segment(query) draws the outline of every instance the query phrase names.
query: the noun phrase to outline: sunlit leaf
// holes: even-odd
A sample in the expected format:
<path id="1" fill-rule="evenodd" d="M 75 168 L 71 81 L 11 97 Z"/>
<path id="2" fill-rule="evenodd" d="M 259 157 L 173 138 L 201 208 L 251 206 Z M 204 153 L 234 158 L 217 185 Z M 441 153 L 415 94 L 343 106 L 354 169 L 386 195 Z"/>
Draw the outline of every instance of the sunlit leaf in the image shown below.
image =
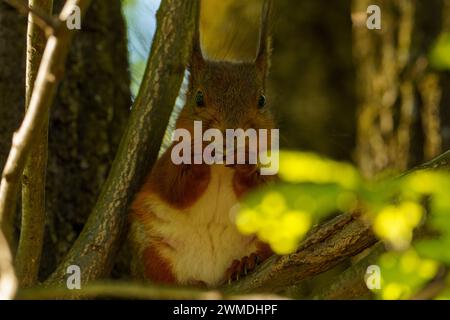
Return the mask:
<path id="1" fill-rule="evenodd" d="M 419 204 L 412 202 L 404 202 L 397 205 L 389 205 L 384 208 L 376 215 L 373 223 L 373 227 L 375 234 L 392 246 L 395 250 L 404 249 L 408 247 L 412 239 L 413 230 L 420 222 L 423 216 L 424 210 Z"/>
<path id="2" fill-rule="evenodd" d="M 280 156 L 280 182 L 260 189 L 247 196 L 236 219 L 237 226 L 243 233 L 256 235 L 262 240 L 268 243 L 277 254 L 285 254 L 295 251 L 311 227 L 329 215 L 341 212 L 352 212 L 356 210 L 362 213 L 372 225 L 375 235 L 385 243 L 388 250 L 379 260 L 382 276 L 382 289 L 375 293 L 382 299 L 407 299 L 412 297 L 435 275 L 441 263 L 450 266 L 450 200 L 448 194 L 450 187 L 450 174 L 446 172 L 425 170 L 411 173 L 402 177 L 381 179 L 374 181 L 364 181 L 354 167 L 348 164 L 325 159 L 310 153 L 290 152 L 281 151 Z M 414 231 L 421 227 L 431 231 L 434 237 L 413 241 Z"/>
<path id="3" fill-rule="evenodd" d="M 430 59 L 431 65 L 437 69 L 444 70 L 450 70 L 450 33 L 442 33 L 438 38 L 430 53 Z"/>
<path id="4" fill-rule="evenodd" d="M 285 181 L 297 183 L 305 182 L 324 183 L 334 183 L 346 188 L 353 189 L 357 188 L 361 180 L 360 176 L 356 169 L 352 166 L 350 164 L 338 162 L 326 159 L 312 153 L 283 151 L 280 154 L 280 165 L 279 176 Z"/>
<path id="5" fill-rule="evenodd" d="M 388 252 L 382 255 L 379 261 L 381 273 L 381 290 L 376 292 L 377 298 L 388 300 L 409 299 L 425 284 L 434 277 L 438 270 L 439 264 L 433 260 L 421 258 L 416 251 L 411 248 L 403 252 Z"/>

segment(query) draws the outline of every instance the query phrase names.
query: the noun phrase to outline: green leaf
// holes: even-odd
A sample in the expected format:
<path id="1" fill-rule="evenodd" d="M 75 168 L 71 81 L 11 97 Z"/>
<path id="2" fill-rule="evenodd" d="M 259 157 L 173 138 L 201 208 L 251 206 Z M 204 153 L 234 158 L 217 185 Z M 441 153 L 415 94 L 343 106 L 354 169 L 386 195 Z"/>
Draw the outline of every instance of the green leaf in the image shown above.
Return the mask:
<path id="1" fill-rule="evenodd" d="M 432 68 L 433 67 L 440 70 L 450 70 L 450 33 L 442 33 L 438 38 L 431 51 L 429 57 Z"/>

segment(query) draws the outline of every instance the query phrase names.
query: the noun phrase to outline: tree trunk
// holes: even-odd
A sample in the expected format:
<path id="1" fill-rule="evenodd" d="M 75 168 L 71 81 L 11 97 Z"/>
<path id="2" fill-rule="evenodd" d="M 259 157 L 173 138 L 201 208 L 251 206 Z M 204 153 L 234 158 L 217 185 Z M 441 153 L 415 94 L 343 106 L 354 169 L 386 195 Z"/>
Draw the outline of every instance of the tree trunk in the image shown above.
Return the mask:
<path id="1" fill-rule="evenodd" d="M 3 169 L 8 154 L 10 149 L 12 138 L 12 133 L 18 128 L 24 112 L 25 74 L 26 18 L 18 13 L 16 9 L 11 7 L 3 2 L 0 2 L 0 60 L 1 64 L 0 69 L 0 168 Z"/>
<path id="2" fill-rule="evenodd" d="M 60 85 L 50 117 L 48 171 L 46 192 L 47 196 L 47 222 L 43 257 L 41 262 L 40 279 L 44 279 L 55 267 L 68 250 L 81 230 L 106 178 L 127 118 L 131 103 L 130 97 L 125 25 L 122 16 L 120 3 L 106 0 L 98 0 L 93 2 L 82 22 L 82 32 L 77 34 L 66 65 L 65 78 Z M 0 164 L 2 169 L 11 145 L 13 131 L 17 129 L 24 114 L 25 96 L 25 71 L 26 17 L 10 6 L 0 2 L 0 118 Z M 54 12 L 59 12 L 64 1 L 57 0 Z M 17 230 L 20 223 L 16 222 Z"/>
<path id="3" fill-rule="evenodd" d="M 79 234 L 98 196 L 107 176 L 126 122 L 131 104 L 126 43 L 126 31 L 119 1 L 97 0 L 92 2 L 82 22 L 82 28 L 75 38 L 67 61 L 65 77 L 61 84 L 50 116 L 47 191 L 47 224 L 43 257 L 40 273 L 41 280 L 49 275 L 67 252 Z M 55 1 L 55 12 L 59 11 L 64 1 Z"/>
<path id="4" fill-rule="evenodd" d="M 354 25 L 354 56 L 357 69 L 358 99 L 358 138 L 356 154 L 359 166 L 365 175 L 370 177 L 385 169 L 401 171 L 430 159 L 441 152 L 443 145 L 448 147 L 448 137 L 445 139 L 443 128 L 448 128 L 449 124 L 441 114 L 450 108 L 448 96 L 442 97 L 442 84 L 448 81 L 448 74 L 433 69 L 428 58 L 432 45 L 444 27 L 443 21 L 448 14 L 443 10 L 446 0 L 420 1 L 386 0 L 379 3 L 381 10 L 381 30 L 369 30 L 366 26 L 366 9 L 372 2 L 368 0 L 354 0 L 352 14 Z"/>
<path id="5" fill-rule="evenodd" d="M 354 68 L 351 57 L 352 49 L 350 7 L 350 1 L 306 0 L 294 1 L 280 0 L 275 2 L 274 35 L 274 47 L 270 83 L 273 90 L 272 96 L 275 113 L 279 118 L 281 148 L 308 150 L 337 159 L 348 161 L 353 161 L 352 151 L 355 145 L 355 86 Z"/>
<path id="6" fill-rule="evenodd" d="M 0 169 L 2 172 L 11 147 L 12 137 L 14 131 L 19 128 L 24 113 L 25 99 L 25 62 L 26 40 L 26 18 L 15 9 L 1 1 L 0 4 Z M 9 228 L 9 230 L 5 230 L 5 236 L 14 250 L 16 243 L 15 239 L 16 235 L 14 228 Z M 14 217 L 9 217 L 5 225 L 12 226 Z"/>
<path id="7" fill-rule="evenodd" d="M 157 16 L 157 28 L 142 84 L 133 106 L 132 111 L 108 177 L 83 229 L 77 240 L 56 270 L 45 282 L 46 286 L 65 283 L 67 266 L 77 264 L 83 271 L 82 283 L 86 283 L 107 275 L 111 269 L 118 249 L 122 244 L 126 226 L 128 206 L 138 188 L 156 160 L 171 113 L 180 89 L 187 64 L 191 55 L 194 30 L 198 20 L 199 1 L 188 1 L 166 0 L 161 3 Z"/>

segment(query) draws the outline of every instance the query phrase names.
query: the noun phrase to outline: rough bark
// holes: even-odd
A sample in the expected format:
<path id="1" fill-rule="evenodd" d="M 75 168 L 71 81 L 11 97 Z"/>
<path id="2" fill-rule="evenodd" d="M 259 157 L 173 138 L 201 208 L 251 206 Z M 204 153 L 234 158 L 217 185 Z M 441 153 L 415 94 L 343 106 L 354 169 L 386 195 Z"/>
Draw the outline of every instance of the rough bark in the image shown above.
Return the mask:
<path id="1" fill-rule="evenodd" d="M 66 2 L 58 18 L 59 21 L 58 28 L 53 31 L 48 40 L 46 46 L 36 79 L 34 88 L 27 111 L 20 127 L 14 134 L 12 144 L 2 175 L 0 187 L 0 219 L 3 230 L 10 228 L 9 224 L 10 218 L 14 216 L 16 212 L 17 196 L 20 180 L 31 148 L 35 142 L 42 127 L 45 122 L 56 92 L 57 87 L 61 78 L 69 47 L 73 38 L 74 32 L 66 27 L 66 21 L 71 17 L 72 11 L 75 5 L 82 14 L 89 4 L 89 0 L 71 0 Z"/>
<path id="2" fill-rule="evenodd" d="M 257 272 L 250 274 L 238 282 L 224 288 L 225 293 L 271 292 L 276 293 L 290 286 L 297 284 L 303 280 L 329 270 L 341 262 L 346 258 L 351 257 L 361 252 L 374 244 L 377 240 L 370 230 L 370 226 L 349 214 L 345 214 L 337 217 L 311 231 L 310 234 L 304 241 L 296 252 L 292 254 L 279 257 L 277 256 L 272 257 L 258 268 Z"/>
<path id="3" fill-rule="evenodd" d="M 379 257 L 385 250 L 385 249 L 382 243 L 378 243 L 368 250 L 369 251 L 366 256 L 355 263 L 343 272 L 336 278 L 334 278 L 332 282 L 314 289 L 310 295 L 306 297 L 307 299 L 324 300 L 334 300 L 338 299 L 342 300 L 347 299 L 361 299 L 370 298 L 372 295 L 371 291 L 367 288 L 366 282 L 364 281 L 368 266 L 376 264 Z"/>
<path id="4" fill-rule="evenodd" d="M 40 279 L 44 280 L 56 267 L 70 248 L 81 231 L 107 177 L 128 117 L 131 104 L 127 55 L 125 23 L 122 16 L 120 1 L 96 0 L 91 5 L 82 21 L 82 28 L 75 38 L 67 60 L 65 76 L 59 88 L 50 118 L 49 139 L 49 152 L 46 195 L 47 201 L 47 222 L 44 246 L 44 254 L 41 266 Z M 59 10 L 64 1 L 58 0 L 55 4 L 55 11 Z"/>
<path id="5" fill-rule="evenodd" d="M 82 30 L 76 35 L 67 60 L 65 74 L 56 96 L 50 121 L 48 171 L 46 193 L 47 222 L 43 256 L 41 261 L 40 280 L 44 279 L 55 269 L 57 264 L 67 252 L 81 230 L 106 178 L 113 159 L 129 113 L 131 102 L 130 97 L 125 25 L 121 13 L 121 3 L 104 0 L 97 0 L 91 6 L 82 22 Z M 12 132 L 19 127 L 24 110 L 26 23 L 26 17 L 13 8 L 0 1 L 0 60 L 2 64 L 0 71 L 0 133 L 0 163 L 2 167 L 11 144 Z M 55 12 L 59 12 L 65 1 L 55 0 Z M 15 235 L 18 233 L 20 222 L 17 218 Z"/>
<path id="6" fill-rule="evenodd" d="M 357 255 L 370 247 L 369 252 L 341 274 L 337 279 L 332 279 L 326 286 L 317 288 L 310 294 L 301 298 L 314 299 L 325 298 L 342 299 L 368 298 L 368 291 L 364 284 L 364 276 L 367 266 L 373 263 L 384 250 L 383 245 L 378 242 L 371 231 L 370 226 L 357 217 L 350 214 L 344 214 L 334 218 L 312 230 L 295 253 L 284 256 L 274 256 L 259 266 L 250 274 L 236 282 L 214 291 L 205 291 L 180 288 L 165 288 L 119 282 L 109 283 L 91 283 L 86 286 L 87 290 L 79 295 L 74 293 L 63 286 L 53 286 L 49 288 L 35 288 L 22 290 L 19 294 L 20 298 L 29 299 L 40 298 L 45 299 L 66 298 L 93 297 L 155 298 L 166 299 L 180 298 L 199 299 L 221 299 L 239 296 L 243 299 L 250 297 L 243 294 L 252 293 L 279 292 L 313 278 L 331 269 L 345 259 Z M 409 171 L 424 170 L 450 170 L 450 150 L 436 158 Z M 258 299 L 267 298 L 278 298 L 279 296 L 266 297 L 258 295 Z"/>
<path id="7" fill-rule="evenodd" d="M 0 70 L 0 120 L 0 133 L 0 168 L 2 170 L 11 145 L 13 131 L 18 128 L 22 116 L 24 112 L 24 92 L 25 82 L 24 78 L 25 70 L 25 50 L 26 44 L 25 40 L 26 28 L 26 18 L 18 13 L 17 10 L 8 5 L 0 1 L 0 60 L 2 63 Z M 5 63 L 8 61 L 12 63 Z"/>
<path id="8" fill-rule="evenodd" d="M 75 264 L 81 268 L 83 275 L 82 279 L 83 283 L 96 279 L 107 274 L 111 267 L 113 259 L 121 242 L 125 227 L 127 208 L 132 198 L 144 176 L 156 159 L 169 118 L 181 85 L 184 73 L 192 48 L 192 38 L 195 24 L 198 19 L 199 1 L 183 1 L 167 0 L 162 3 L 157 15 L 158 25 L 153 43 L 149 61 L 141 88 L 134 105 L 124 134 L 121 141 L 118 152 L 107 180 L 83 230 L 67 255 L 45 284 L 49 285 L 63 283 L 65 279 L 67 266 Z"/>
<path id="9" fill-rule="evenodd" d="M 295 253 L 280 257 L 274 256 L 259 266 L 255 272 L 243 278 L 239 281 L 224 288 L 224 292 L 228 294 L 254 292 L 269 292 L 276 293 L 293 285 L 299 284 L 307 278 L 311 278 L 331 269 L 347 258 L 357 255 L 377 242 L 370 226 L 357 217 L 347 214 L 343 214 L 312 230 Z M 414 168 L 404 174 L 420 170 L 450 170 L 450 150 L 432 160 Z M 333 291 L 316 294 L 333 294 Z"/>
<path id="10" fill-rule="evenodd" d="M 26 17 L 18 13 L 16 9 L 3 2 L 0 2 L 0 59 L 1 63 L 0 72 L 0 170 L 3 171 L 4 165 L 11 146 L 13 132 L 19 127 L 21 119 L 24 113 L 25 64 L 26 32 Z M 4 234 L 11 243 L 14 238 L 13 227 Z M 13 221 L 6 223 L 11 226 Z M 14 242 L 11 247 L 15 247 Z"/>

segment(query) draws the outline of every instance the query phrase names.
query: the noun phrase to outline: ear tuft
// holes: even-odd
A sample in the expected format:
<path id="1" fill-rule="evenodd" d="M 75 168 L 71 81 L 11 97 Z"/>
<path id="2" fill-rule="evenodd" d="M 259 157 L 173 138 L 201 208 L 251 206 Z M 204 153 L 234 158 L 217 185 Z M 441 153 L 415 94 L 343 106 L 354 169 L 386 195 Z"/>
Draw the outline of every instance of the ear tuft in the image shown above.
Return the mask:
<path id="1" fill-rule="evenodd" d="M 261 19 L 260 31 L 259 44 L 257 54 L 255 61 L 256 66 L 265 74 L 267 74 L 270 67 L 270 61 L 272 48 L 271 45 L 271 36 L 270 32 L 271 26 L 272 5 L 272 0 L 264 0 L 262 8 Z"/>
<path id="2" fill-rule="evenodd" d="M 196 23 L 194 31 L 192 53 L 188 68 L 191 70 L 193 69 L 197 69 L 201 68 L 204 64 L 205 60 L 203 55 L 201 46 L 200 29 L 200 16 L 201 6 L 200 4 L 196 17 Z"/>

